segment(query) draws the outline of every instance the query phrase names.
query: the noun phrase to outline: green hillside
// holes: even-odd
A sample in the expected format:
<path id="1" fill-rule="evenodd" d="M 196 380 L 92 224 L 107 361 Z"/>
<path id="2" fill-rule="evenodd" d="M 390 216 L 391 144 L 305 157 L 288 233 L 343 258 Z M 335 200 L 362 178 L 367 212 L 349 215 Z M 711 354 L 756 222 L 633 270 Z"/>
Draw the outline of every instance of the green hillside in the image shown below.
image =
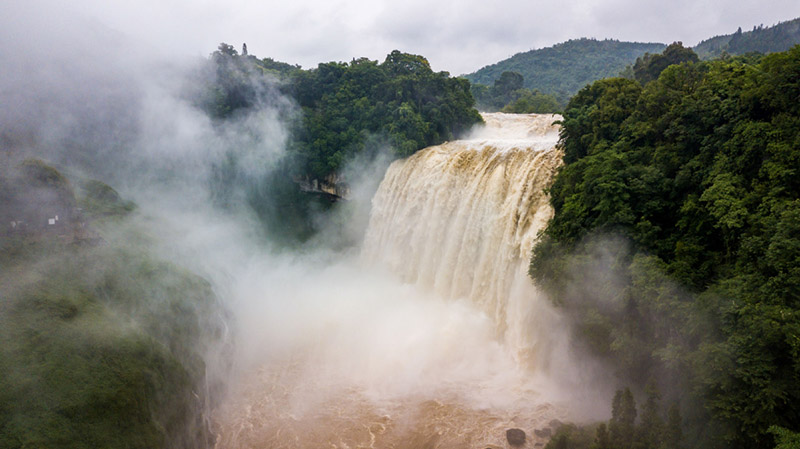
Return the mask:
<path id="1" fill-rule="evenodd" d="M 712 37 L 699 43 L 693 50 L 703 59 L 709 59 L 719 56 L 724 52 L 729 54 L 736 55 L 752 52 L 767 53 L 785 51 L 800 43 L 800 17 L 766 28 L 762 26 L 754 27 L 752 31 L 742 32 L 741 27 L 733 34 Z"/>
<path id="2" fill-rule="evenodd" d="M 666 45 L 659 43 L 637 43 L 606 39 L 601 40 L 582 38 L 561 43 L 551 47 L 519 53 L 507 59 L 485 67 L 464 77 L 472 82 L 491 86 L 502 73 L 507 71 L 520 73 L 525 79 L 524 87 L 538 90 L 546 94 L 553 94 L 563 102 L 589 83 L 599 79 L 618 75 L 627 66 L 634 63 L 637 58 L 647 53 L 658 53 L 664 49 Z"/>
<path id="3" fill-rule="evenodd" d="M 564 164 L 549 190 L 555 214 L 532 255 L 531 274 L 575 325 L 577 339 L 615 368 L 621 383 L 629 383 L 641 406 L 638 421 L 630 392 L 614 398 L 607 435 L 598 427 L 597 435 L 611 441 L 605 448 L 772 448 L 795 447 L 800 437 L 800 180 L 800 45 L 786 51 L 759 57 L 740 56 L 703 62 L 685 55 L 683 63 L 671 65 L 647 82 L 618 78 L 600 80 L 576 93 L 565 109 L 561 136 Z M 665 432 L 665 421 L 683 422 L 683 434 Z M 666 407 L 673 406 L 684 420 L 668 416 Z M 671 53 L 684 53 L 675 45 Z"/>
<path id="4" fill-rule="evenodd" d="M 131 220 L 134 203 L 123 200 L 113 188 L 97 180 L 69 178 L 40 159 L 29 159 L 17 165 L 0 162 L 0 388 L 0 447 L 7 449 L 27 448 L 74 449 L 103 448 L 201 448 L 213 445 L 213 437 L 205 416 L 217 384 L 208 374 L 205 356 L 222 334 L 219 301 L 208 281 L 157 256 L 155 246 L 144 236 L 147 231 Z"/>

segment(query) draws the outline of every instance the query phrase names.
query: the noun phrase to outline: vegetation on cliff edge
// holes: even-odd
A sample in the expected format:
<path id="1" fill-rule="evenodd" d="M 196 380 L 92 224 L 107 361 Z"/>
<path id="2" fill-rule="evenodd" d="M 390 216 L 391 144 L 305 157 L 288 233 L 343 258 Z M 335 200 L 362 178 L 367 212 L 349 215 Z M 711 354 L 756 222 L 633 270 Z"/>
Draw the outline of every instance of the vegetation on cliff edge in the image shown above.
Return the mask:
<path id="1" fill-rule="evenodd" d="M 549 191 L 555 214 L 532 257 L 531 275 L 575 321 L 584 344 L 613 363 L 621 379 L 641 392 L 646 384 L 655 381 L 669 403 L 680 401 L 686 432 L 685 447 L 774 447 L 772 428 L 800 432 L 800 209 L 800 46 L 759 58 L 738 58 L 671 65 L 644 86 L 637 81 L 619 78 L 600 80 L 581 90 L 566 107 L 561 134 L 564 163 Z"/>

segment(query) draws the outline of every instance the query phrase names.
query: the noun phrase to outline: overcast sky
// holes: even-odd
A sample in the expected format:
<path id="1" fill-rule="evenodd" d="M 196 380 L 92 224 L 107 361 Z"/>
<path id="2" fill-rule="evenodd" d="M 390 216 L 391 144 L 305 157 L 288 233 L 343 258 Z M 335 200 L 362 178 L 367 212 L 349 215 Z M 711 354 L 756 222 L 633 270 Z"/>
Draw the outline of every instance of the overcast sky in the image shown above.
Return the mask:
<path id="1" fill-rule="evenodd" d="M 239 49 L 246 42 L 251 54 L 311 67 L 320 62 L 345 61 L 364 56 L 381 60 L 394 49 L 426 56 L 435 70 L 448 70 L 454 75 L 468 73 L 522 51 L 549 46 L 573 38 L 585 37 L 668 43 L 678 40 L 693 46 L 704 38 L 733 32 L 739 27 L 746 31 L 759 24 L 767 26 L 800 16 L 800 0 L 523 0 L 399 0 L 391 2 L 384 0 L 126 0 L 75 0 L 65 3 L 77 13 L 119 32 L 173 54 L 207 56 L 223 40 Z M 39 14 L 49 14 L 48 0 L 8 0 L 25 5 L 39 3 Z"/>

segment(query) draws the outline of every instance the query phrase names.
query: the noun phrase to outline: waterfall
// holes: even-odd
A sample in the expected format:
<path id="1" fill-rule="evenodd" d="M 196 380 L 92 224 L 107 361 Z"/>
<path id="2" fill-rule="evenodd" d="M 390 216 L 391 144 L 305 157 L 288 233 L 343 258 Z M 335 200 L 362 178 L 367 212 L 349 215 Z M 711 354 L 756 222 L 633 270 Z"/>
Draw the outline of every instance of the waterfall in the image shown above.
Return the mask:
<path id="1" fill-rule="evenodd" d="M 557 115 L 520 115 L 488 113 L 483 115 L 486 125 L 467 139 L 449 142 L 423 150 L 406 159 L 394 162 L 389 168 L 373 200 L 371 217 L 362 253 L 365 261 L 383 265 L 407 282 L 429 288 L 441 297 L 464 299 L 476 304 L 493 318 L 498 332 L 522 359 L 535 357 L 534 350 L 541 339 L 536 334 L 537 312 L 548 313 L 536 301 L 541 301 L 526 274 L 532 248 L 539 233 L 553 214 L 545 190 L 561 162 L 561 155 L 556 146 L 558 138 Z"/>
<path id="2" fill-rule="evenodd" d="M 545 189 L 561 162 L 556 115 L 484 114 L 486 125 L 468 138 L 428 148 L 390 166 L 373 199 L 369 225 L 359 258 L 270 258 L 237 282 L 241 297 L 252 296 L 260 306 L 241 316 L 253 354 L 253 367 L 240 372 L 223 407 L 217 413 L 218 449 L 234 449 L 255 447 L 420 448 L 506 447 L 506 429 L 521 428 L 529 433 L 528 448 L 546 444 L 549 433 L 533 431 L 550 428 L 552 419 L 566 419 L 568 402 L 592 372 L 567 357 L 568 337 L 560 320 L 526 275 L 530 254 L 539 232 L 552 215 Z M 591 401 L 579 400 L 582 409 Z"/>

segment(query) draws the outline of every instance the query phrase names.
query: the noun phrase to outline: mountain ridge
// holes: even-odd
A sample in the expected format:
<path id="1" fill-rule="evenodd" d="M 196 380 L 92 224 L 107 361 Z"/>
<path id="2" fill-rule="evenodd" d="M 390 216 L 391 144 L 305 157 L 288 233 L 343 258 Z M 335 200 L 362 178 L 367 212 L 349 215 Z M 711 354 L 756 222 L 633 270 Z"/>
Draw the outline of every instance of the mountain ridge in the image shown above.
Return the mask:
<path id="1" fill-rule="evenodd" d="M 586 85 L 596 80 L 620 75 L 629 66 L 646 53 L 660 53 L 666 48 L 666 44 L 660 43 L 633 42 L 610 39 L 601 40 L 583 37 L 566 41 L 552 46 L 521 52 L 503 60 L 485 66 L 471 73 L 462 76 L 474 84 L 492 85 L 503 72 L 518 72 L 525 78 L 523 87 L 554 95 L 562 104 Z M 691 49 L 702 59 L 711 59 L 725 54 L 739 55 L 751 52 L 766 53 L 785 51 L 800 43 L 800 18 L 794 18 L 769 27 L 755 26 L 752 31 L 743 32 L 740 27 L 735 33 L 715 36 L 702 40 Z"/>
<path id="2" fill-rule="evenodd" d="M 474 83 L 490 85 L 505 71 L 516 71 L 524 76 L 524 88 L 537 89 L 542 92 L 554 95 L 563 102 L 587 84 L 597 79 L 618 75 L 627 66 L 646 53 L 661 52 L 667 44 L 653 43 L 627 42 L 611 39 L 600 40 L 588 38 L 570 39 L 554 46 L 518 53 L 509 58 L 484 67 L 463 77 Z M 568 73 L 576 74 L 572 76 L 564 76 Z"/>

